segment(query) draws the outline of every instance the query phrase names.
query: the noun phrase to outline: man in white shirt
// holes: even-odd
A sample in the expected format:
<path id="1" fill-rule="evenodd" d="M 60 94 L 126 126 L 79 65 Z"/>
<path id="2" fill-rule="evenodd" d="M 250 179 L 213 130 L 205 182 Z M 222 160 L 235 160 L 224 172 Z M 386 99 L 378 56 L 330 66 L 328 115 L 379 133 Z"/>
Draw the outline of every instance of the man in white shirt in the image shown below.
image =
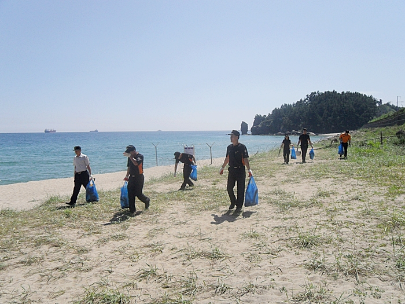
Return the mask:
<path id="1" fill-rule="evenodd" d="M 81 153 L 81 146 L 75 146 L 74 151 L 76 155 L 73 160 L 74 170 L 74 186 L 73 193 L 69 202 L 65 203 L 73 207 L 75 206 L 78 195 L 82 185 L 85 189 L 91 178 L 91 170 L 88 156 Z"/>

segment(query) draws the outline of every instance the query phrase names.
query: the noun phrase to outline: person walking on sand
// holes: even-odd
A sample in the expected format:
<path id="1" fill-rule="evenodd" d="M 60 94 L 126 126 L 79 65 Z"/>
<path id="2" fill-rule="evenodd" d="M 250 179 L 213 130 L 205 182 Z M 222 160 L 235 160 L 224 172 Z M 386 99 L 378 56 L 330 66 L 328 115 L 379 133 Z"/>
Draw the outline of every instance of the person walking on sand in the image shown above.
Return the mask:
<path id="1" fill-rule="evenodd" d="M 349 130 L 347 130 L 339 136 L 339 138 L 342 144 L 344 151 L 344 159 L 347 159 L 347 155 L 348 145 L 352 144 L 351 143 L 351 135 L 349 134 Z M 341 156 L 340 157 L 341 159 Z"/>
<path id="2" fill-rule="evenodd" d="M 291 141 L 288 134 L 286 134 L 284 139 L 280 147 L 280 149 L 283 148 L 283 151 L 284 163 L 287 164 L 289 163 L 289 159 L 290 151 Z"/>
<path id="3" fill-rule="evenodd" d="M 313 149 L 312 141 L 311 143 L 310 137 L 307 133 L 307 129 L 305 128 L 303 128 L 303 133 L 299 136 L 299 140 L 297 145 L 298 147 L 301 143 L 302 161 L 302 163 L 306 163 L 305 159 L 306 157 L 307 150 L 309 144 Z"/>
<path id="4" fill-rule="evenodd" d="M 126 181 L 128 181 L 127 190 L 128 188 L 128 198 L 129 208 L 131 215 L 136 215 L 135 197 L 136 197 L 145 204 L 145 210 L 149 208 L 150 204 L 150 198 L 146 197 L 143 193 L 144 180 L 143 169 L 143 163 L 144 159 L 143 155 L 136 151 L 136 148 L 132 145 L 128 145 L 124 153 L 124 156 L 128 157 L 127 167 L 127 173 L 124 179 Z"/>
<path id="5" fill-rule="evenodd" d="M 65 203 L 68 205 L 74 207 L 76 203 L 78 195 L 82 185 L 85 189 L 91 179 L 91 169 L 89 159 L 86 155 L 81 153 L 81 147 L 76 145 L 73 149 L 76 155 L 73 160 L 74 170 L 74 186 L 73 193 L 69 202 Z"/>
<path id="6" fill-rule="evenodd" d="M 232 210 L 236 206 L 235 214 L 241 212 L 244 200 L 246 174 L 245 165 L 248 169 L 249 177 L 253 175 L 253 174 L 250 168 L 248 152 L 246 146 L 239 142 L 240 133 L 235 130 L 231 130 L 233 131 L 229 134 L 230 136 L 231 144 L 227 148 L 226 157 L 222 166 L 219 173 L 222 175 L 225 168 L 227 164 L 229 164 L 228 171 L 227 189 L 228 193 L 231 203 L 228 210 Z M 237 187 L 237 196 L 235 196 L 234 189 L 236 181 Z"/>
<path id="7" fill-rule="evenodd" d="M 175 159 L 174 177 L 175 175 L 176 177 L 177 167 L 179 162 L 181 162 L 184 164 L 183 169 L 183 182 L 179 190 L 180 191 L 184 191 L 186 186 L 188 183 L 189 187 L 193 187 L 194 185 L 192 181 L 190 179 L 190 175 L 192 171 L 192 169 L 191 165 L 195 164 L 197 162 L 196 161 L 193 155 L 185 153 L 176 152 L 174 153 Z"/>

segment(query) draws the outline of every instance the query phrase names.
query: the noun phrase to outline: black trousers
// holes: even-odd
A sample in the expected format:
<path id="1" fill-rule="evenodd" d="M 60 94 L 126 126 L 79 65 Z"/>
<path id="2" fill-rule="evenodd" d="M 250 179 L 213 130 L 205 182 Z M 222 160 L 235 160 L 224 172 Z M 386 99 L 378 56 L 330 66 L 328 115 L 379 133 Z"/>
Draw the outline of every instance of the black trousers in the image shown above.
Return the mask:
<path id="1" fill-rule="evenodd" d="M 74 186 L 73 193 L 71 197 L 70 202 L 71 204 L 75 204 L 77 200 L 78 195 L 82 185 L 85 189 L 89 181 L 89 175 L 88 171 L 82 171 L 84 172 L 76 173 L 75 172 L 74 182 Z"/>
<path id="2" fill-rule="evenodd" d="M 283 150 L 283 152 L 284 162 L 288 164 L 289 162 L 289 160 L 290 150 Z"/>
<path id="3" fill-rule="evenodd" d="M 342 145 L 344 150 L 344 157 L 346 158 L 347 157 L 348 143 L 343 143 L 342 141 Z"/>
<path id="4" fill-rule="evenodd" d="M 244 200 L 245 186 L 245 181 L 246 175 L 245 168 L 244 166 L 240 168 L 233 168 L 229 167 L 228 179 L 227 184 L 227 189 L 230 200 L 232 205 L 236 205 L 237 208 L 242 208 Z M 237 196 L 235 196 L 234 192 L 234 188 L 236 182 L 237 188 Z"/>
<path id="5" fill-rule="evenodd" d="M 308 148 L 308 146 L 305 146 L 301 145 L 301 149 L 302 155 L 301 153 L 302 157 L 302 162 L 305 162 L 307 152 Z"/>
<path id="6" fill-rule="evenodd" d="M 134 175 L 129 177 L 127 188 L 128 190 L 128 196 L 129 208 L 130 212 L 136 212 L 135 200 L 135 196 L 136 197 L 141 201 L 146 204 L 149 200 L 150 199 L 143 194 L 144 179 L 144 175 L 142 174 L 137 174 L 139 175 Z"/>
<path id="7" fill-rule="evenodd" d="M 192 169 L 191 165 L 188 165 L 184 164 L 183 169 L 183 180 L 184 178 L 182 185 L 181 184 L 181 189 L 185 189 L 186 185 L 188 184 L 190 186 L 194 186 L 193 182 L 190 179 L 190 175 L 192 171 Z"/>

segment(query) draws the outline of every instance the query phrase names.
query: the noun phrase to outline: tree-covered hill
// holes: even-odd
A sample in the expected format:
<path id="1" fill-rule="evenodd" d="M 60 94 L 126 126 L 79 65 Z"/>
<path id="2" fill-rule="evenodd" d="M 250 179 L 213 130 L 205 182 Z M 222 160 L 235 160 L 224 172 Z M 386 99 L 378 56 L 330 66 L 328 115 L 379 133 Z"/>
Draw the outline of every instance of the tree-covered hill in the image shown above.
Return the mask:
<path id="1" fill-rule="evenodd" d="M 293 104 L 285 104 L 280 107 L 275 109 L 268 115 L 256 115 L 251 130 L 252 135 L 267 134 L 275 134 L 279 132 L 289 132 L 293 130 L 300 130 L 305 126 L 310 132 L 319 133 L 326 133 L 339 132 L 346 129 L 353 130 L 359 128 L 375 117 L 378 105 L 382 101 L 377 101 L 374 97 L 356 92 L 345 92 L 339 93 L 335 91 L 327 91 L 322 93 L 318 92 L 313 92 L 302 99 Z"/>

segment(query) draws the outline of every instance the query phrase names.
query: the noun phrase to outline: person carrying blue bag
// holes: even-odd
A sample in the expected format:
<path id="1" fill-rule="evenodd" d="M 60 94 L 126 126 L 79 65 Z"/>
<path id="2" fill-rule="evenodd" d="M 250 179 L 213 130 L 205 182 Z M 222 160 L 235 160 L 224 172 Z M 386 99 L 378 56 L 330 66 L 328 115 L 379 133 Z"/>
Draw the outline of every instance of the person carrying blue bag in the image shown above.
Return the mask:
<path id="1" fill-rule="evenodd" d="M 284 164 L 288 164 L 289 162 L 290 151 L 291 141 L 288 134 L 286 134 L 284 139 L 281 144 L 280 149 L 283 148 L 283 150 Z M 293 148 L 294 154 L 295 156 L 295 151 Z"/>
<path id="2" fill-rule="evenodd" d="M 231 144 L 227 148 L 226 157 L 222 166 L 219 172 L 222 175 L 225 168 L 229 163 L 228 171 L 229 171 L 228 175 L 227 188 L 228 193 L 231 203 L 228 210 L 232 210 L 236 206 L 235 214 L 239 214 L 242 210 L 244 200 L 245 188 L 245 183 L 246 175 L 245 166 L 248 169 L 249 177 L 254 176 L 250 168 L 248 152 L 246 146 L 240 143 L 239 142 L 240 133 L 236 130 L 231 130 L 233 131 L 229 134 L 230 136 Z M 235 196 L 234 189 L 236 182 L 237 188 L 237 196 Z"/>
<path id="3" fill-rule="evenodd" d="M 75 146 L 74 151 L 76 155 L 73 160 L 74 170 L 74 186 L 73 193 L 69 202 L 65 203 L 73 208 L 76 204 L 77 198 L 79 193 L 82 186 L 86 189 L 87 186 L 91 178 L 91 169 L 89 159 L 85 154 L 81 153 L 81 146 Z"/>
<path id="4" fill-rule="evenodd" d="M 135 198 L 136 197 L 145 204 L 145 210 L 149 208 L 150 204 L 150 198 L 149 198 L 143 194 L 144 179 L 143 168 L 143 163 L 144 159 L 143 155 L 139 153 L 133 145 L 128 145 L 123 155 L 128 158 L 127 165 L 127 173 L 123 181 L 129 181 L 127 186 L 128 190 L 128 194 L 129 210 L 132 216 L 136 215 L 136 211 Z"/>
<path id="5" fill-rule="evenodd" d="M 299 136 L 299 140 L 297 146 L 300 146 L 301 143 L 301 149 L 302 155 L 301 153 L 302 159 L 302 163 L 306 163 L 306 155 L 308 147 L 309 144 L 313 149 L 312 141 L 311 143 L 310 137 L 307 133 L 307 129 L 305 128 L 303 128 L 303 133 Z"/>
<path id="6" fill-rule="evenodd" d="M 340 159 L 342 155 L 344 155 L 344 159 L 347 159 L 347 155 L 348 145 L 352 144 L 351 143 L 351 135 L 349 134 L 349 130 L 346 130 L 345 132 L 341 134 L 339 138 L 341 142 L 342 150 L 344 151 L 340 151 L 343 153 L 340 153 Z"/>
<path id="7" fill-rule="evenodd" d="M 174 153 L 175 159 L 174 177 L 175 175 L 176 177 L 177 167 L 179 162 L 181 162 L 184 164 L 183 167 L 183 182 L 179 190 L 180 191 L 186 190 L 185 189 L 187 184 L 189 187 L 193 187 L 194 185 L 192 181 L 190 179 L 190 175 L 192 172 L 192 166 L 195 165 L 195 161 L 196 163 L 195 157 L 191 154 L 176 152 Z"/>

